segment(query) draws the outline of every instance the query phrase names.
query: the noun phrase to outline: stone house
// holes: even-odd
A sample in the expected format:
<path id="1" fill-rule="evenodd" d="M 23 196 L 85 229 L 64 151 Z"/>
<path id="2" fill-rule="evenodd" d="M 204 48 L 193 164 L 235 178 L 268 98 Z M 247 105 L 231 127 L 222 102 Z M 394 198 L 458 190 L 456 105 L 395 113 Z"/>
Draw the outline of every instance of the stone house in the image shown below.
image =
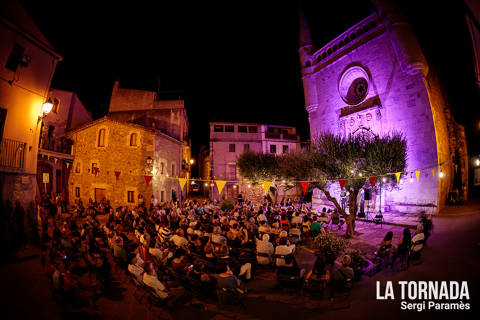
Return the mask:
<path id="1" fill-rule="evenodd" d="M 182 200 L 182 195 L 177 177 L 184 177 L 181 167 L 185 148 L 184 142 L 167 135 L 157 128 L 144 126 L 129 122 L 113 119 L 108 116 L 86 124 L 68 132 L 67 136 L 73 141 L 75 157 L 69 180 L 70 204 L 74 203 L 76 199 L 81 199 L 85 203 L 90 199 L 98 201 L 104 198 L 108 199 L 113 207 L 137 205 L 143 199 L 144 203 L 149 205 L 153 198 L 161 202 L 174 199 Z"/>

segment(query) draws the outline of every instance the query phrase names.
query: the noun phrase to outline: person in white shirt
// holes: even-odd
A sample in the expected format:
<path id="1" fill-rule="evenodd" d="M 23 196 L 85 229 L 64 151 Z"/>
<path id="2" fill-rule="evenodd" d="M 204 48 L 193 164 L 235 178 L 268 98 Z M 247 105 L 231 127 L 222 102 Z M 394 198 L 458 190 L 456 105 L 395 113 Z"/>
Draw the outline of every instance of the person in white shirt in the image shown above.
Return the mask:
<path id="1" fill-rule="evenodd" d="M 301 215 L 297 212 L 296 211 L 294 217 L 292 217 L 291 222 L 292 225 L 296 225 L 297 224 L 301 225 L 303 221 L 302 217 L 299 216 Z"/>
<path id="2" fill-rule="evenodd" d="M 142 281 L 142 275 L 144 272 L 144 270 L 142 266 L 143 262 L 141 265 L 139 262 L 140 260 L 135 257 L 134 257 L 131 262 L 132 263 L 128 265 L 128 268 L 127 268 L 130 273 L 135 276 L 137 280 L 141 283 Z"/>
<path id="3" fill-rule="evenodd" d="M 170 298 L 169 305 L 173 304 L 176 301 L 183 295 L 185 291 L 183 287 L 180 287 L 167 289 L 162 282 L 159 281 L 157 274 L 153 265 L 150 261 L 145 264 L 145 271 L 143 275 L 143 283 L 148 286 L 154 289 L 156 294 L 159 298 L 164 299 Z"/>
<path id="4" fill-rule="evenodd" d="M 413 252 L 419 252 L 423 249 L 425 236 L 423 232 L 423 226 L 419 225 L 417 228 L 415 236 L 412 239 L 412 248 L 411 248 Z M 415 243 L 418 242 L 417 244 Z"/>
<path id="5" fill-rule="evenodd" d="M 275 251 L 275 255 L 282 255 L 284 256 L 289 254 L 293 254 L 295 249 L 295 245 L 290 245 L 288 240 L 285 236 L 279 239 L 280 244 L 276 247 Z M 279 266 L 285 266 L 285 260 L 282 258 L 278 258 L 277 256 L 276 261 L 276 265 Z"/>
<path id="6" fill-rule="evenodd" d="M 172 236 L 170 240 L 178 247 L 184 247 L 188 245 L 188 240 L 184 237 L 184 233 L 182 229 L 179 229 L 175 232 L 177 233 L 173 236 Z"/>
<path id="7" fill-rule="evenodd" d="M 268 240 L 270 239 L 268 234 L 264 234 L 262 238 L 262 240 L 258 240 L 256 241 L 257 261 L 259 264 L 266 265 L 272 263 L 272 257 L 274 253 L 274 249 L 273 244 Z"/>

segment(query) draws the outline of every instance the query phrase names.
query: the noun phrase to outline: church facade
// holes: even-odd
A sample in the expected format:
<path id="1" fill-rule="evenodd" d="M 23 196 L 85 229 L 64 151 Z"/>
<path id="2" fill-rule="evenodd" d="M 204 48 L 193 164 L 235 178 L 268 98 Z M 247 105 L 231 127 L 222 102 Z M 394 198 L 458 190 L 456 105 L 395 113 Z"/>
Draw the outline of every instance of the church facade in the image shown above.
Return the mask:
<path id="1" fill-rule="evenodd" d="M 372 210 L 407 212 L 419 212 L 436 213 L 444 206 L 449 192 L 455 187 L 461 191 L 468 189 L 468 160 L 464 128 L 454 120 L 435 70 L 428 65 L 413 29 L 390 1 L 374 1 L 376 11 L 340 35 L 318 50 L 314 48 L 306 20 L 301 16 L 300 23 L 299 51 L 306 106 L 309 116 L 311 139 L 323 132 L 331 132 L 347 136 L 351 134 L 384 134 L 394 131 L 401 131 L 407 139 L 407 166 L 398 191 L 377 190 Z M 418 169 L 420 173 L 418 180 L 415 173 Z M 334 194 L 339 195 L 339 190 L 333 190 Z M 381 204 L 377 200 L 381 192 Z"/>

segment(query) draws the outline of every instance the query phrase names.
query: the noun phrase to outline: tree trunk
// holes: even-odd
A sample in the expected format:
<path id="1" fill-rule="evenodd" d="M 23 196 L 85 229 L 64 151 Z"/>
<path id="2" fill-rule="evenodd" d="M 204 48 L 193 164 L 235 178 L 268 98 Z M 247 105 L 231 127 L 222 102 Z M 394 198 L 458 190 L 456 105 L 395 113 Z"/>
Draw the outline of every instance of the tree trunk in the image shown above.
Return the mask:
<path id="1" fill-rule="evenodd" d="M 355 224 L 357 209 L 357 201 L 358 191 L 354 191 L 350 193 L 349 198 L 349 213 L 350 213 L 347 219 L 346 218 L 347 228 L 347 237 L 351 237 L 354 235 L 355 229 Z"/>

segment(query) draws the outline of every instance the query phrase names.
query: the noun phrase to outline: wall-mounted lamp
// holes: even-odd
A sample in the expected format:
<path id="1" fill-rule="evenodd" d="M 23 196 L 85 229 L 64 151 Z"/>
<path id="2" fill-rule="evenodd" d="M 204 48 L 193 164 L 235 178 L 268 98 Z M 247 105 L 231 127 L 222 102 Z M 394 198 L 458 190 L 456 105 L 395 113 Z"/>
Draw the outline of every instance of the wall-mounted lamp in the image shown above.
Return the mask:
<path id="1" fill-rule="evenodd" d="M 46 115 L 50 113 L 53 107 L 53 103 L 51 98 L 50 97 L 43 103 L 42 108 L 42 115 L 38 117 L 37 124 L 40 123 L 40 122 Z"/>
<path id="2" fill-rule="evenodd" d="M 146 160 L 147 165 L 151 165 L 153 162 L 153 160 L 149 155 Z"/>
<path id="3" fill-rule="evenodd" d="M 190 164 L 193 165 L 194 163 L 194 159 L 190 159 Z"/>
<path id="4" fill-rule="evenodd" d="M 444 175 L 443 171 L 440 171 L 439 174 L 439 178 L 443 178 L 444 176 Z"/>
<path id="5" fill-rule="evenodd" d="M 480 159 L 476 159 L 475 162 L 475 164 L 478 168 L 480 165 Z"/>

